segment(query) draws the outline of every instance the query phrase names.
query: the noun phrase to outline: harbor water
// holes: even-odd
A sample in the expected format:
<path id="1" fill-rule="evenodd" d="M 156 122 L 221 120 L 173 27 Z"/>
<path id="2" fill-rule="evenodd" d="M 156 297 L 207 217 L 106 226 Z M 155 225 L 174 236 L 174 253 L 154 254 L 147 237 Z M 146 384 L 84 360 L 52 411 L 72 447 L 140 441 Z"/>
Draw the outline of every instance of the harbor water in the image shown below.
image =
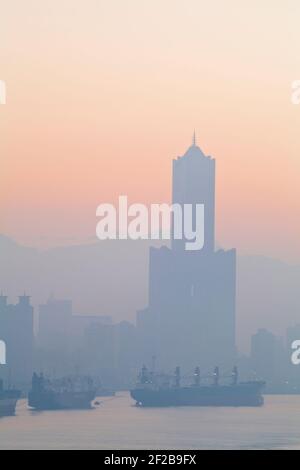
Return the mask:
<path id="1" fill-rule="evenodd" d="M 206 407 L 150 408 L 137 408 L 127 392 L 122 392 L 113 397 L 98 398 L 100 405 L 90 410 L 37 412 L 28 410 L 26 400 L 20 400 L 17 407 L 16 416 L 0 418 L 0 449 L 106 449 L 112 450 L 145 449 L 300 449 L 300 396 L 265 396 L 265 406 L 258 408 L 214 408 Z"/>

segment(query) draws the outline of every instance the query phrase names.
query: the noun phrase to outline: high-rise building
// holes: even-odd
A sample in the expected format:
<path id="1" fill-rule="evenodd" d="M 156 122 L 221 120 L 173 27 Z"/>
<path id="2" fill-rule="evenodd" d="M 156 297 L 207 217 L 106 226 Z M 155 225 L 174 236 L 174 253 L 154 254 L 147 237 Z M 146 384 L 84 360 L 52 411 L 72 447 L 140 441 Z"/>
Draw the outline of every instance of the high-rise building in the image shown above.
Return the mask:
<path id="1" fill-rule="evenodd" d="M 164 368 L 169 368 L 181 365 L 190 371 L 196 365 L 200 365 L 205 370 L 214 366 L 232 367 L 235 361 L 235 309 L 236 287 L 236 250 L 215 250 L 214 228 L 215 224 L 215 160 L 205 155 L 197 145 L 194 136 L 192 145 L 183 156 L 173 161 L 173 202 L 181 205 L 192 204 L 194 210 L 197 204 L 204 204 L 204 247 L 198 251 L 186 251 L 185 246 L 186 239 L 178 240 L 173 239 L 171 247 L 151 248 L 150 253 L 149 280 L 149 306 L 137 314 L 137 322 L 141 360 L 149 364 L 152 356 L 156 356 L 158 365 Z"/>
<path id="2" fill-rule="evenodd" d="M 51 350 L 55 350 L 60 354 L 65 353 L 69 345 L 68 342 L 68 335 L 72 318 L 72 300 L 56 300 L 52 294 L 46 304 L 39 305 L 39 317 L 38 340 L 38 344 L 45 349 Z"/>
<path id="3" fill-rule="evenodd" d="M 285 350 L 282 338 L 276 336 L 271 332 L 261 327 L 251 338 L 251 352 L 250 357 L 252 369 L 258 379 L 266 380 L 267 384 L 267 388 L 271 390 L 276 386 L 282 382 L 283 383 L 288 371 L 288 366 L 289 364 L 286 358 Z"/>
<path id="4" fill-rule="evenodd" d="M 86 315 L 74 315 L 72 311 L 72 301 L 64 299 L 56 299 L 52 294 L 47 302 L 39 306 L 39 324 L 37 342 L 39 350 L 35 361 L 37 369 L 42 371 L 51 375 L 64 375 L 76 370 L 83 372 L 87 366 L 86 364 L 89 353 L 89 344 L 86 340 L 86 331 L 93 328 L 111 326 L 113 320 L 108 316 Z"/>
<path id="5" fill-rule="evenodd" d="M 33 330 L 33 308 L 30 304 L 30 297 L 25 294 L 19 297 L 17 305 L 7 304 L 7 297 L 1 294 L 0 297 L 0 325 L 1 339 L 5 341 L 6 347 L 6 365 L 1 367 L 3 377 L 12 384 L 25 387 L 29 384 L 32 376 L 33 362 L 34 335 Z"/>

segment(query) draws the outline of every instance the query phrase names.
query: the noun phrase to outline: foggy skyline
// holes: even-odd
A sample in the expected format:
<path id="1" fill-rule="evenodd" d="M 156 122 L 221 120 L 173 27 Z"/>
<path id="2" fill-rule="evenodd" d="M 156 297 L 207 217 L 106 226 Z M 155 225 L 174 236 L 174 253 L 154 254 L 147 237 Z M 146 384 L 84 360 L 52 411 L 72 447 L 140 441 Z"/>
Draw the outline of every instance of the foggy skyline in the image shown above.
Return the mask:
<path id="1" fill-rule="evenodd" d="M 300 449 L 300 136 L 300 0 L 27 0 L 0 1 L 0 449 L 98 449 L 102 463 L 136 467 L 140 464 L 199 464 L 202 450 Z"/>

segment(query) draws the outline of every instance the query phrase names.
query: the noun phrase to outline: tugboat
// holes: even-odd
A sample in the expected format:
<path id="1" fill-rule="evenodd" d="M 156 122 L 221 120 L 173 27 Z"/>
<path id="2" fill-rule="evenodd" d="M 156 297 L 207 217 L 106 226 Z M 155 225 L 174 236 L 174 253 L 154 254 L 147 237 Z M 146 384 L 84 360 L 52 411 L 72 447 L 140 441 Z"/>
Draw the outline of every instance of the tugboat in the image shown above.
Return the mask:
<path id="1" fill-rule="evenodd" d="M 28 406 L 36 410 L 51 410 L 84 409 L 89 409 L 92 407 L 92 403 L 96 396 L 96 389 L 91 378 L 87 377 L 66 377 L 52 381 L 46 380 L 42 374 L 38 375 L 34 372 L 32 380 L 32 388 L 29 393 L 28 400 Z"/>
<path id="2" fill-rule="evenodd" d="M 3 381 L 4 380 L 0 379 L 0 417 L 7 416 L 13 416 L 15 413 L 16 406 L 17 402 L 21 395 L 21 393 L 19 390 L 11 389 L 5 390 L 4 387 Z"/>
<path id="3" fill-rule="evenodd" d="M 140 375 L 140 379 L 135 389 L 131 390 L 131 397 L 135 400 L 137 405 L 145 407 L 183 406 L 238 407 L 258 407 L 263 405 L 264 401 L 262 394 L 262 390 L 265 384 L 263 381 L 258 381 L 238 382 L 238 369 L 234 366 L 231 376 L 231 384 L 220 385 L 220 374 L 218 366 L 214 369 L 213 378 L 213 383 L 208 385 L 200 385 L 200 368 L 196 367 L 194 374 L 194 383 L 188 386 L 181 386 L 181 379 L 180 368 L 176 366 L 174 377 L 175 380 L 173 384 L 165 381 L 161 385 L 153 373 L 149 374 L 148 369 L 144 366 Z"/>

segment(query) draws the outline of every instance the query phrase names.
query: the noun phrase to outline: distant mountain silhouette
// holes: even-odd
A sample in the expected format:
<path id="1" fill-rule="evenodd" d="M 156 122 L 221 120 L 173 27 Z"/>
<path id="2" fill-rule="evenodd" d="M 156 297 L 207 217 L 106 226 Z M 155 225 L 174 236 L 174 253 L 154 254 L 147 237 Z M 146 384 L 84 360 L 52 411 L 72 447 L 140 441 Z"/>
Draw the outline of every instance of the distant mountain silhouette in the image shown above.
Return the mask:
<path id="1" fill-rule="evenodd" d="M 134 241 L 128 240 L 116 241 L 108 240 L 91 244 L 54 248 L 44 251 L 22 246 L 5 236 L 0 235 L 0 289 L 8 296 L 10 301 L 14 301 L 16 297 L 25 291 L 32 296 L 32 304 L 36 307 L 47 300 L 51 292 L 58 298 L 73 299 L 74 313 L 87 314 L 112 315 L 115 321 L 125 319 L 135 321 L 136 311 L 148 304 L 148 273 L 149 247 L 155 245 L 153 241 Z M 284 336 L 286 327 L 299 322 L 300 302 L 299 290 L 300 282 L 300 265 L 291 265 L 284 262 L 260 256 L 239 256 L 237 270 L 237 333 L 239 346 L 248 349 L 250 335 L 258 328 L 264 327 Z"/>

